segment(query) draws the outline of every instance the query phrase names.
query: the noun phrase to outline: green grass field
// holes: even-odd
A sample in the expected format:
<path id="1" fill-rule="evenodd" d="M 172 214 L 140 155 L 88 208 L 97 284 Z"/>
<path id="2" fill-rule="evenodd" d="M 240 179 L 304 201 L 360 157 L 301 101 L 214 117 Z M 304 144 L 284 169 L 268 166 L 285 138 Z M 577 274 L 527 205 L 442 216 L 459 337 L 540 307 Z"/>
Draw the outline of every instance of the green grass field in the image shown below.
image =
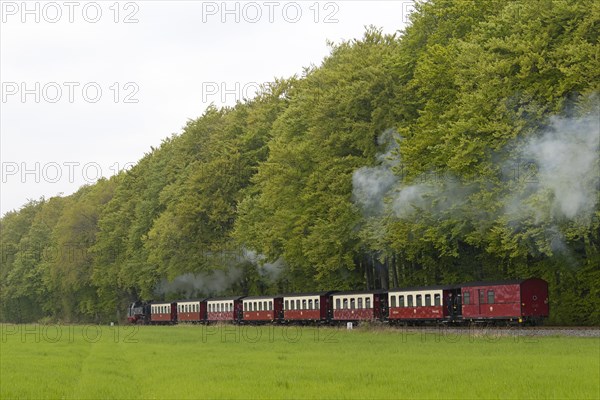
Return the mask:
<path id="1" fill-rule="evenodd" d="M 563 337 L 494 337 L 477 331 L 459 334 L 416 333 L 399 329 L 346 329 L 303 327 L 168 326 L 164 327 L 2 325 L 0 356 L 0 395 L 1 399 L 18 398 L 287 398 L 550 398 L 600 398 L 600 339 Z"/>

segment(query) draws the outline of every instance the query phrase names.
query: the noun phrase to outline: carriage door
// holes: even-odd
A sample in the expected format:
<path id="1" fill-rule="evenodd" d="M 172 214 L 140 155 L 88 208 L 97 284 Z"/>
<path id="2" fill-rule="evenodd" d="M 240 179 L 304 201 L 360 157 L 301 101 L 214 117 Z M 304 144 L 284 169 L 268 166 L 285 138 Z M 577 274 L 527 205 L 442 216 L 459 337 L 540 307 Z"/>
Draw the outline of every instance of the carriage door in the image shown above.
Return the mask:
<path id="1" fill-rule="evenodd" d="M 454 305 L 453 303 L 454 316 L 462 316 L 462 297 L 461 288 L 457 288 L 459 289 L 452 289 L 453 297 Z"/>
<path id="2" fill-rule="evenodd" d="M 482 305 L 485 304 L 485 290 L 483 289 L 479 289 L 478 292 L 478 305 L 479 315 L 482 315 Z"/>

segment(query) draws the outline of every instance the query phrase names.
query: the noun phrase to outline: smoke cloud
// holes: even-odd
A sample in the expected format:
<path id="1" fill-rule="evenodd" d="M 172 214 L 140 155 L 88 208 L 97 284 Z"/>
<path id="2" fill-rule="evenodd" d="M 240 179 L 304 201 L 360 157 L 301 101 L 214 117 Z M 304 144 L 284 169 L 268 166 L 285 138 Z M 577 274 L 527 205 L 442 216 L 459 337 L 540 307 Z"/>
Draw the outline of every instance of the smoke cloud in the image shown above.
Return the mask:
<path id="1" fill-rule="evenodd" d="M 536 201 L 528 201 L 529 206 L 536 208 L 536 204 L 549 209 L 553 218 L 566 218 L 570 220 L 581 218 L 588 219 L 596 209 L 598 198 L 599 180 L 600 174 L 599 170 L 600 122 L 597 116 L 573 119 L 552 118 L 549 128 L 537 136 L 530 139 L 523 148 L 522 157 L 531 160 L 537 167 L 537 172 L 525 196 L 521 195 L 507 199 L 510 205 L 517 199 L 520 203 L 531 199 Z M 536 214 L 541 215 L 544 210 L 538 209 Z"/>
<path id="2" fill-rule="evenodd" d="M 502 176 L 503 190 L 497 190 L 498 215 L 488 215 L 487 218 L 506 216 L 514 224 L 546 223 L 548 240 L 554 250 L 566 249 L 563 235 L 555 224 L 561 220 L 575 220 L 579 223 L 588 224 L 598 206 L 598 192 L 600 188 L 600 124 L 598 115 L 578 118 L 550 118 L 548 127 L 517 143 L 512 143 L 506 147 L 515 149 L 504 157 L 510 164 L 498 162 L 496 166 L 502 171 L 514 171 L 515 164 L 528 166 L 522 173 Z M 428 212 L 440 218 L 445 214 L 465 218 L 477 218 L 477 202 L 472 195 L 487 190 L 492 183 L 472 182 L 446 176 L 441 179 L 436 174 L 428 174 L 418 178 L 414 184 L 405 184 L 393 170 L 401 161 L 398 149 L 399 137 L 387 131 L 379 139 L 381 144 L 386 144 L 385 152 L 377 156 L 378 166 L 358 168 L 353 175 L 353 199 L 367 217 L 387 215 L 402 219 L 419 218 L 421 212 Z M 527 160 L 524 164 L 513 160 Z"/>
<path id="3" fill-rule="evenodd" d="M 219 264 L 225 265 L 226 269 L 216 269 L 210 272 L 194 273 L 187 273 L 178 276 L 171 281 L 163 279 L 155 289 L 155 294 L 159 296 L 163 296 L 167 294 L 179 294 L 188 298 L 195 297 L 220 295 L 242 280 L 244 272 L 241 264 L 245 262 L 251 263 L 257 270 L 260 276 L 272 282 L 278 279 L 282 272 L 284 267 L 283 261 L 280 258 L 273 263 L 266 262 L 266 256 L 243 248 L 242 251 L 234 252 L 226 252 L 215 254 L 207 252 L 206 256 L 211 258 Z"/>
<path id="4" fill-rule="evenodd" d="M 227 270 L 215 270 L 209 273 L 187 273 L 176 277 L 174 280 L 170 281 L 163 279 L 156 289 L 157 294 L 162 295 L 172 293 L 179 293 L 183 294 L 188 298 L 203 295 L 208 296 L 217 295 L 222 293 L 229 288 L 242 277 L 242 270 L 238 268 L 231 268 Z"/>
<path id="5" fill-rule="evenodd" d="M 278 259 L 273 263 L 266 262 L 266 256 L 259 254 L 254 251 L 246 249 L 243 249 L 243 255 L 246 260 L 255 265 L 257 269 L 260 276 L 265 278 L 272 282 L 277 280 L 280 276 L 284 268 L 284 263 L 282 259 Z"/>

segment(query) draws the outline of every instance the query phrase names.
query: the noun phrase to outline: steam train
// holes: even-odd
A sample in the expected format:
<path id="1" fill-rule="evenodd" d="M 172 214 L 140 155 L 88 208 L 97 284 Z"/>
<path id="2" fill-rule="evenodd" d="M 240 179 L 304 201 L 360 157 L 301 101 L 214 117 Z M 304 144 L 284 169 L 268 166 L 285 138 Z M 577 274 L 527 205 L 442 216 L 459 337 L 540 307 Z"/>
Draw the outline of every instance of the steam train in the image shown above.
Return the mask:
<path id="1" fill-rule="evenodd" d="M 366 321 L 383 321 L 392 324 L 441 323 L 458 324 L 476 322 L 538 323 L 549 316 L 548 283 L 541 279 L 531 279 L 490 282 L 476 282 L 452 285 L 416 287 L 369 291 L 334 291 L 272 295 L 268 296 L 240 296 L 159 302 L 134 302 L 128 308 L 128 322 L 140 324 L 213 323 L 222 322 L 239 323 L 318 323 L 329 324 Z"/>

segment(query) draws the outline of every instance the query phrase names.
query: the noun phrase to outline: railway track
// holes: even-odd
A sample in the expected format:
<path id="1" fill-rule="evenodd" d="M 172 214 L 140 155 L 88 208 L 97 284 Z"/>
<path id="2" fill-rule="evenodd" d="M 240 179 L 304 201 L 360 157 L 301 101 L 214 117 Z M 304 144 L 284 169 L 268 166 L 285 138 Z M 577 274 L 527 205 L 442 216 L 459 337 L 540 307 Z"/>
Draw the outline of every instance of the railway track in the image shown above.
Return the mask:
<path id="1" fill-rule="evenodd" d="M 437 327 L 400 327 L 398 328 L 408 332 L 428 334 L 456 335 L 454 336 L 467 335 L 473 337 L 537 337 L 560 336 L 581 337 L 600 338 L 600 327 L 581 327 L 547 326 L 527 327 L 523 326 L 505 327 L 478 325 L 468 327 L 441 326 Z"/>

